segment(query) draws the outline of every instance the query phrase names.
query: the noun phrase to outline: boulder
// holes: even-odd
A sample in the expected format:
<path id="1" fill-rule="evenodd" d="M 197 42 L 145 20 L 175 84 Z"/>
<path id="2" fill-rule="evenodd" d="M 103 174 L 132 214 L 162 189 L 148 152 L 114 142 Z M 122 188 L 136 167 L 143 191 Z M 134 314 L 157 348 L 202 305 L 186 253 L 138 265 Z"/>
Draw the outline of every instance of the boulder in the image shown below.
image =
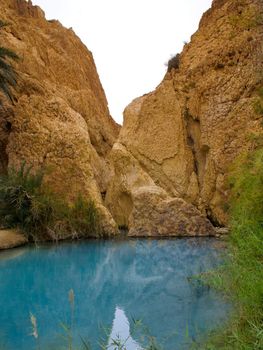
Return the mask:
<path id="1" fill-rule="evenodd" d="M 161 237 L 176 236 L 178 237 L 185 236 L 189 237 L 194 236 L 214 236 L 216 232 L 213 226 L 207 218 L 203 215 L 191 204 L 180 198 L 175 198 L 169 197 L 165 191 L 158 187 L 152 186 L 147 187 L 142 187 L 133 193 L 134 202 L 134 206 L 129 219 L 129 236 L 136 237 Z"/>
<path id="2" fill-rule="evenodd" d="M 12 229 L 6 230 L 8 229 L 4 230 L 0 230 L 0 250 L 13 248 L 16 247 L 26 244 L 28 241 L 26 237 L 20 232 L 18 230 Z"/>
<path id="3" fill-rule="evenodd" d="M 115 165 L 115 176 L 109 187 L 106 198 L 106 202 L 115 220 L 119 227 L 129 228 L 129 236 L 140 237 L 138 236 L 149 237 L 184 236 L 204 236 L 215 235 L 215 231 L 212 225 L 206 217 L 199 212 L 193 205 L 178 197 L 172 197 L 161 187 L 156 185 L 150 176 L 143 170 L 138 161 L 122 144 L 116 142 L 111 153 L 111 160 Z"/>

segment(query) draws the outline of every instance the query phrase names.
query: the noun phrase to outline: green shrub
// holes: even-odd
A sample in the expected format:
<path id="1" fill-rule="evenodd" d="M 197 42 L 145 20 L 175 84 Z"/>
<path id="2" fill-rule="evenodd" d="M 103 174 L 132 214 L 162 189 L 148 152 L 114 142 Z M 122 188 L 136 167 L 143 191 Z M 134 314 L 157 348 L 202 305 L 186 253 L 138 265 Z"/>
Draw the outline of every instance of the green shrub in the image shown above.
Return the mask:
<path id="1" fill-rule="evenodd" d="M 207 346 L 202 349 L 258 350 L 263 348 L 263 231 L 263 150 L 262 143 L 259 143 L 254 151 L 244 154 L 235 164 L 232 170 L 230 180 L 230 184 L 232 196 L 230 205 L 231 223 L 231 233 L 229 239 L 229 256 L 224 267 L 207 278 L 211 285 L 225 291 L 230 296 L 234 303 L 236 312 L 227 327 L 213 337 Z"/>
<path id="2" fill-rule="evenodd" d="M 18 172 L 11 168 L 8 175 L 2 175 L 0 178 L 0 217 L 2 225 L 9 228 L 16 227 L 20 228 L 31 240 L 40 240 L 48 238 L 56 239 L 70 237 L 72 238 L 77 237 L 98 236 L 100 233 L 99 216 L 94 203 L 79 196 L 72 205 L 66 203 L 43 185 L 43 179 L 44 173 L 42 169 L 33 174 L 31 167 L 26 167 L 24 162 Z"/>

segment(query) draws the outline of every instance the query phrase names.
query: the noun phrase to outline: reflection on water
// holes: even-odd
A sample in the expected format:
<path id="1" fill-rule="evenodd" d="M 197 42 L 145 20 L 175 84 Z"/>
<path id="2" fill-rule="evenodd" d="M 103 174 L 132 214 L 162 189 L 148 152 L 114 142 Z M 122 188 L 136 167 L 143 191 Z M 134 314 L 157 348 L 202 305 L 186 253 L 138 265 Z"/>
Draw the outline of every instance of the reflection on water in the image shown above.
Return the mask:
<path id="1" fill-rule="evenodd" d="M 213 291 L 199 284 L 190 281 L 189 277 L 212 268 L 219 263 L 221 250 L 215 248 L 213 239 L 201 239 L 159 240 L 98 241 L 23 248 L 23 254 L 14 254 L 16 258 L 8 259 L 0 258 L 0 335 L 6 343 L 5 349 L 31 350 L 36 348 L 31 333 L 29 317 L 31 311 L 37 318 L 42 349 L 49 347 L 58 348 L 63 330 L 59 327 L 59 322 L 70 323 L 70 306 L 68 300 L 68 291 L 73 288 L 75 296 L 75 313 L 74 332 L 76 341 L 80 343 L 80 336 L 91 341 L 94 350 L 99 348 L 97 344 L 101 335 L 101 325 L 110 327 L 111 338 L 117 335 L 128 338 L 133 318 L 142 319 L 144 325 L 147 325 L 152 335 L 156 336 L 166 349 L 186 349 L 190 340 L 221 323 L 226 319 L 229 307 L 221 297 Z M 126 344 L 128 350 L 142 350 L 141 340 L 132 335 Z"/>
<path id="2" fill-rule="evenodd" d="M 114 345 L 114 341 L 119 340 L 120 340 L 121 344 L 125 345 L 126 350 L 142 350 L 142 348 L 132 337 L 130 329 L 130 324 L 128 319 L 123 310 L 117 306 L 115 312 L 112 328 L 108 342 L 108 347 L 107 349 L 111 350 L 115 350 L 116 348 Z"/>
<path id="3" fill-rule="evenodd" d="M 0 261 L 3 260 L 16 259 L 18 257 L 19 257 L 25 253 L 28 249 L 24 247 L 20 248 L 13 249 L 9 249 L 1 251 L 0 252 Z"/>

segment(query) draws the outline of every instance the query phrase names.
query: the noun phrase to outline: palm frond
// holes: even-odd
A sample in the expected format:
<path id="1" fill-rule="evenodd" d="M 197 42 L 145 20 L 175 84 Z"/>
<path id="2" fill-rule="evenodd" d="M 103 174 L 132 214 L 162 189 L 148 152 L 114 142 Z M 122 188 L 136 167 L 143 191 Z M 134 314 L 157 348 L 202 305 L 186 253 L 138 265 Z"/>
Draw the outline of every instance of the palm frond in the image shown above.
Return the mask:
<path id="1" fill-rule="evenodd" d="M 0 81 L 5 81 L 12 86 L 15 86 L 17 83 L 17 78 L 16 80 L 17 75 L 15 71 L 13 70 L 1 70 L 0 68 Z"/>
<path id="2" fill-rule="evenodd" d="M 10 63 L 11 60 L 18 60 L 19 56 L 13 51 L 12 50 L 5 47 L 0 46 L 0 90 L 12 103 L 14 102 L 14 98 L 12 92 L 12 87 L 14 87 L 17 83 L 17 74 L 15 70 L 11 64 Z M 8 23 L 2 20 L 0 20 L 0 29 L 8 25 Z M 0 106 L 2 103 L 0 99 L 0 101 Z"/>
<path id="3" fill-rule="evenodd" d="M 5 61 L 5 60 L 1 58 L 1 55 L 0 58 L 0 70 L 4 70 L 9 71 L 9 72 L 13 70 L 13 67 L 9 64 L 6 62 Z"/>
<path id="4" fill-rule="evenodd" d="M 4 94 L 5 95 L 9 98 L 12 103 L 14 100 L 12 93 L 7 83 L 0 78 L 0 89 Z"/>
<path id="5" fill-rule="evenodd" d="M 11 50 L 4 47 L 0 47 L 0 57 L 3 58 L 9 58 L 14 60 L 18 60 L 19 58 L 19 57 L 16 53 Z"/>

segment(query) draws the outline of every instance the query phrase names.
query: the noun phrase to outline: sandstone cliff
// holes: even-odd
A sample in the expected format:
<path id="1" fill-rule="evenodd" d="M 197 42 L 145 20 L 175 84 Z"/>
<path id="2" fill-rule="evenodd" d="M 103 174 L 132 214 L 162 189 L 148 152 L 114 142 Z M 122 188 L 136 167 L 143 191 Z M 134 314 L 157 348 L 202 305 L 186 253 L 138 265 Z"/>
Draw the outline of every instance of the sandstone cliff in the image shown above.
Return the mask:
<path id="1" fill-rule="evenodd" d="M 14 107 L 5 103 L 1 110 L 0 133 L 1 172 L 6 171 L 8 167 L 19 167 L 23 160 L 37 168 L 43 166 L 51 171 L 45 180 L 54 190 L 63 195 L 66 199 L 71 200 L 80 193 L 93 199 L 96 203 L 103 217 L 104 230 L 108 233 L 115 233 L 116 225 L 109 212 L 104 206 L 102 197 L 107 187 L 111 172 L 107 159 L 108 154 L 118 134 L 119 128 L 110 116 L 105 95 L 98 76 L 91 52 L 85 47 L 71 29 L 66 29 L 57 21 L 47 21 L 43 11 L 38 7 L 24 0 L 0 0 L 1 20 L 6 21 L 10 24 L 1 31 L 0 38 L 1 45 L 12 49 L 21 57 L 15 66 L 19 76 L 19 85 L 15 94 L 16 102 Z"/>
<path id="2" fill-rule="evenodd" d="M 229 166 L 239 153 L 251 146 L 251 135 L 262 131 L 262 115 L 254 109 L 258 99 L 257 90 L 262 87 L 263 49 L 263 5 L 261 0 L 214 0 L 211 9 L 204 14 L 198 30 L 179 56 L 169 64 L 167 73 L 156 90 L 134 100 L 125 110 L 123 127 L 118 138 L 119 128 L 109 115 L 106 98 L 98 76 L 92 55 L 70 28 L 66 29 L 57 21 L 47 21 L 41 9 L 24 0 L 0 0 L 1 19 L 10 23 L 0 32 L 0 44 L 14 50 L 21 57 L 16 66 L 19 76 L 15 105 L 5 103 L 0 112 L 0 169 L 3 173 L 10 167 L 19 167 L 23 160 L 37 168 L 42 166 L 51 170 L 44 181 L 69 202 L 80 193 L 95 200 L 103 219 L 104 232 L 114 234 L 117 226 L 127 226 L 131 236 L 206 235 L 215 233 L 212 224 L 222 226 L 227 223 L 226 207 L 228 200 L 228 192 L 225 183 L 229 170 Z"/>
<path id="3" fill-rule="evenodd" d="M 173 68 L 169 69 L 163 80 L 156 90 L 133 101 L 124 111 L 124 125 L 111 153 L 111 159 L 115 169 L 115 175 L 111 181 L 105 200 L 117 224 L 128 226 L 132 235 L 198 234 L 208 233 L 209 229 L 205 216 L 215 224 L 221 226 L 227 223 L 226 209 L 228 194 L 225 183 L 231 162 L 244 150 L 248 149 L 251 144 L 250 134 L 262 132 L 262 116 L 255 111 L 255 104 L 258 98 L 257 90 L 263 84 L 263 0 L 214 0 L 211 9 L 203 15 L 198 30 L 187 44 Z M 204 216 L 198 215 L 197 207 Z M 194 217 L 199 219 L 196 225 Z"/>

